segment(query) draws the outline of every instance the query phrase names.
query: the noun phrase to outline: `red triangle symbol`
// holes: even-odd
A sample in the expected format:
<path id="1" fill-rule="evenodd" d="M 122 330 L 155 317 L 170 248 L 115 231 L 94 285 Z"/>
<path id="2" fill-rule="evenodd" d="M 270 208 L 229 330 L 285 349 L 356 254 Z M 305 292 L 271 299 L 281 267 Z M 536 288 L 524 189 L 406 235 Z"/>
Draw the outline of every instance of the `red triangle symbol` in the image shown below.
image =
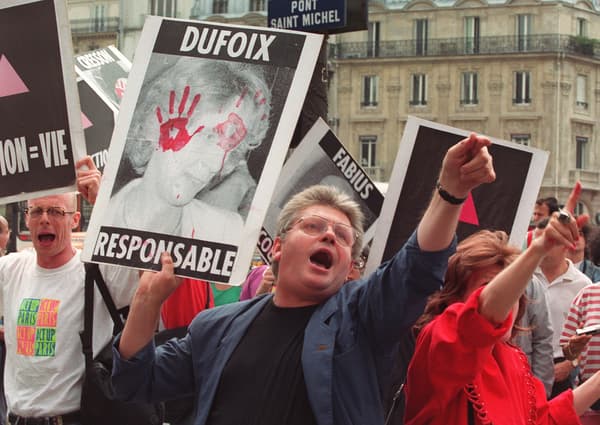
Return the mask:
<path id="1" fill-rule="evenodd" d="M 474 225 L 479 227 L 479 221 L 472 196 L 470 192 L 461 210 L 461 215 L 460 213 L 459 221 Z"/>
<path id="2" fill-rule="evenodd" d="M 12 66 L 4 55 L 0 55 L 0 97 L 3 97 L 30 92 L 29 90 Z"/>
<path id="3" fill-rule="evenodd" d="M 93 126 L 93 124 L 89 118 L 82 112 L 81 113 L 81 117 L 83 128 L 84 130 L 92 126 Z"/>

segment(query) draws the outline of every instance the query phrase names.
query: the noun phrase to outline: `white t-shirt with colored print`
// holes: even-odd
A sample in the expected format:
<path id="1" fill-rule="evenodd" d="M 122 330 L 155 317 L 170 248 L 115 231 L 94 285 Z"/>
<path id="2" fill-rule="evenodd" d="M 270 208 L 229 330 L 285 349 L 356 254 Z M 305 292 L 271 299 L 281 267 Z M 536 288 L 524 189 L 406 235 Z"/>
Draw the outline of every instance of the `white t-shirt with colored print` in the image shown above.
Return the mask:
<path id="1" fill-rule="evenodd" d="M 51 416 L 75 411 L 80 408 L 81 387 L 84 371 L 84 358 L 79 334 L 83 329 L 85 269 L 78 252 L 67 264 L 55 269 L 45 269 L 38 266 L 35 250 L 29 249 L 0 258 L 0 310 L 4 317 L 5 340 L 7 353 L 4 380 L 6 398 L 9 412 L 23 416 Z M 101 265 L 100 269 L 118 308 L 128 305 L 138 283 L 138 271 L 130 269 Z M 94 320 L 93 343 L 94 355 L 111 340 L 113 323 L 97 287 L 94 296 Z"/>

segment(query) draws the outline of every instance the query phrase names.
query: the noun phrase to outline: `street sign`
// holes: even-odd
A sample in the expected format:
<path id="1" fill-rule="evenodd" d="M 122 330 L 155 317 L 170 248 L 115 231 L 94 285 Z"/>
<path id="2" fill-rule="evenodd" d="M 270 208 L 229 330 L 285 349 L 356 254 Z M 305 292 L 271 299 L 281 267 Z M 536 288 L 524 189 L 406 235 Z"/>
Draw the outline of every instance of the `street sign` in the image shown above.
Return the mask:
<path id="1" fill-rule="evenodd" d="M 268 27 L 290 29 L 313 32 L 336 33 L 363 30 L 367 28 L 367 0 L 351 1 L 349 5 L 345 0 L 269 0 L 268 7 Z"/>

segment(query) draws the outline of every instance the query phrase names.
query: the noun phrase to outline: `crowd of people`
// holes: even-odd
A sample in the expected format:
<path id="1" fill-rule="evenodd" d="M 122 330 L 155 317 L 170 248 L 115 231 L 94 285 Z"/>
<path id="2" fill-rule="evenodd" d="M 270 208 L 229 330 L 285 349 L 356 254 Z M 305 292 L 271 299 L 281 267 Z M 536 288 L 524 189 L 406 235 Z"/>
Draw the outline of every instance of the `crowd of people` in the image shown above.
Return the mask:
<path id="1" fill-rule="evenodd" d="M 144 272 L 108 265 L 99 266 L 117 307 L 130 305 L 125 327 L 113 342 L 113 385 L 118 399 L 153 402 L 189 398 L 194 406 L 176 424 L 465 424 L 575 424 L 600 418 L 600 335 L 594 336 L 600 325 L 600 270 L 597 265 L 600 230 L 573 214 L 582 186 L 577 185 L 561 210 L 556 199 L 546 198 L 538 200 L 524 250 L 510 245 L 506 233 L 485 228 L 458 243 L 455 234 L 463 202 L 474 188 L 496 180 L 488 138 L 472 134 L 447 150 L 431 200 L 415 232 L 393 258 L 363 277 L 368 248 L 363 249 L 363 213 L 351 196 L 331 186 L 314 185 L 294 195 L 280 211 L 271 264 L 252 269 L 243 285 L 233 286 L 175 278 L 170 254 L 162 253 L 160 272 Z M 4 321 L 6 423 L 85 425 L 80 415 L 84 362 L 79 336 L 83 323 L 85 269 L 70 237 L 80 218 L 74 192 L 29 200 L 25 215 L 34 248 L 0 257 L 0 308 Z M 78 192 L 93 205 L 102 177 L 88 156 L 77 164 Z M 113 332 L 109 315 L 99 295 L 94 298 L 94 354 L 110 342 Z M 391 384 L 390 375 L 396 363 L 409 360 L 408 371 L 399 388 Z M 159 328 L 180 329 L 180 336 L 156 347 L 153 338 Z M 404 396 L 401 416 L 388 411 L 387 400 L 400 390 Z M 398 347 L 408 335 L 414 343 L 409 355 L 399 359 Z M 0 247 L 9 226 L 0 218 Z"/>

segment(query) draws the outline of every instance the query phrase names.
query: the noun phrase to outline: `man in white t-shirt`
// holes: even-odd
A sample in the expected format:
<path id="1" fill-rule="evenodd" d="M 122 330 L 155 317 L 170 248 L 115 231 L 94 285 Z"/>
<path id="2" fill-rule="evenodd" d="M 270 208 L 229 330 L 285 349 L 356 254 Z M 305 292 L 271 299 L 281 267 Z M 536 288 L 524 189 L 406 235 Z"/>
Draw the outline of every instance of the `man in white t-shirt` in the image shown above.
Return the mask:
<path id="1" fill-rule="evenodd" d="M 562 246 L 557 246 L 546 256 L 534 274 L 533 279 L 541 283 L 546 289 L 550 317 L 553 330 L 553 337 L 552 342 L 554 362 L 554 382 L 551 397 L 554 397 L 573 386 L 573 372 L 574 366 L 571 361 L 565 358 L 560 343 L 560 336 L 572 302 L 580 290 L 592 283 L 589 278 L 579 271 L 566 256 L 567 248 Z M 544 226 L 543 222 L 537 226 Z"/>
<path id="2" fill-rule="evenodd" d="M 84 368 L 84 358 L 79 334 L 83 327 L 84 293 L 85 270 L 78 251 L 71 244 L 71 230 L 78 226 L 80 218 L 75 193 L 48 196 L 30 200 L 26 212 L 26 223 L 32 238 L 33 248 L 0 258 L 0 312 L 4 317 L 4 336 L 7 350 L 5 384 L 9 424 L 52 424 L 81 425 L 79 414 Z M 136 270 L 104 266 L 100 267 L 117 307 L 128 305 L 138 280 Z M 100 173 L 89 156 L 76 163 L 78 190 L 92 205 L 95 200 L 100 182 Z M 101 296 L 96 292 L 94 314 L 93 348 L 95 354 L 110 341 L 112 334 L 112 322 Z"/>

